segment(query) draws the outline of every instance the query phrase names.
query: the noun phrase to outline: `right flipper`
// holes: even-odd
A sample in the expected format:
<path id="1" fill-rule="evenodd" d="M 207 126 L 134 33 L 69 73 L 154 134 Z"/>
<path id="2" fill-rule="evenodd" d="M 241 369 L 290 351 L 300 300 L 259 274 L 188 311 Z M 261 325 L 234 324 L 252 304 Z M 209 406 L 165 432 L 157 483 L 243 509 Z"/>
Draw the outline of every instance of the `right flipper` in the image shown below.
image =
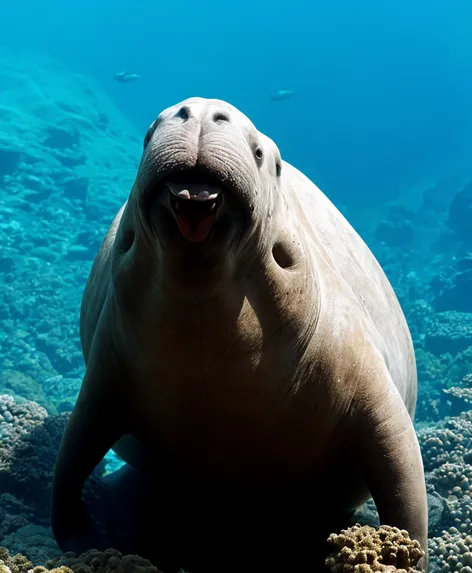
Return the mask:
<path id="1" fill-rule="evenodd" d="M 117 378 L 117 362 L 110 368 L 112 356 L 105 361 L 103 357 L 93 356 L 93 350 L 78 398 L 62 440 L 53 479 L 51 506 L 51 526 L 59 546 L 64 551 L 73 551 L 78 553 L 94 548 L 99 549 L 100 539 L 82 500 L 82 489 L 86 480 L 100 461 L 122 435 L 126 433 L 122 393 L 122 374 Z M 105 367 L 99 367 L 106 362 Z"/>

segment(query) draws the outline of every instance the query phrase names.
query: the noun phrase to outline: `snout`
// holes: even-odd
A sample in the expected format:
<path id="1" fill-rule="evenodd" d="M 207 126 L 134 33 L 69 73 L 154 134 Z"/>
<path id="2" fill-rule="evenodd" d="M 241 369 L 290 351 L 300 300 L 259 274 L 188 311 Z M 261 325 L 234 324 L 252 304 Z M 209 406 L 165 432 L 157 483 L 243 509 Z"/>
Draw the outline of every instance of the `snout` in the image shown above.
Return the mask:
<path id="1" fill-rule="evenodd" d="M 228 186 L 232 186 L 244 195 L 248 194 L 248 189 L 255 184 L 256 164 L 253 151 L 257 144 L 257 132 L 255 128 L 243 114 L 225 102 L 200 98 L 191 98 L 162 112 L 151 126 L 145 139 L 145 147 L 139 173 L 143 189 L 155 185 L 167 177 L 195 169 Z"/>
<path id="2" fill-rule="evenodd" d="M 204 244 L 211 236 L 220 241 L 225 234 L 240 235 L 245 222 L 249 222 L 254 202 L 254 194 L 258 187 L 257 162 L 252 151 L 258 133 L 246 117 L 226 102 L 192 98 L 162 112 L 150 128 L 145 140 L 145 147 L 137 178 L 140 208 L 161 234 L 174 241 L 182 239 L 188 243 Z"/>
<path id="3" fill-rule="evenodd" d="M 257 131 L 243 114 L 225 102 L 192 98 L 162 112 L 150 128 L 145 140 L 145 147 L 137 178 L 142 209 L 148 213 L 157 207 L 165 207 L 176 223 L 183 237 L 192 242 L 202 242 L 207 239 L 219 217 L 231 208 L 243 210 L 249 217 L 254 204 L 253 195 L 257 188 L 257 162 L 252 151 L 257 137 Z"/>

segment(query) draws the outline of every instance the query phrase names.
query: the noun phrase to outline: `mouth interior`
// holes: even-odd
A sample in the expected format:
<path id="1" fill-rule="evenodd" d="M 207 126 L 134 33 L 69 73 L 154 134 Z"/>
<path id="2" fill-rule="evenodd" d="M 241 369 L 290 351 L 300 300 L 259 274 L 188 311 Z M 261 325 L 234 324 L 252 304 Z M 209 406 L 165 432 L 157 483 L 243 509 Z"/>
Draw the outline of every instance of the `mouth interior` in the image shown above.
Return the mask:
<path id="1" fill-rule="evenodd" d="M 201 243 L 207 239 L 212 229 L 217 215 L 220 210 L 223 203 L 223 191 L 221 187 L 211 182 L 170 180 L 166 182 L 166 188 L 169 194 L 171 208 L 177 222 L 180 231 L 183 237 L 187 240 L 194 243 Z"/>

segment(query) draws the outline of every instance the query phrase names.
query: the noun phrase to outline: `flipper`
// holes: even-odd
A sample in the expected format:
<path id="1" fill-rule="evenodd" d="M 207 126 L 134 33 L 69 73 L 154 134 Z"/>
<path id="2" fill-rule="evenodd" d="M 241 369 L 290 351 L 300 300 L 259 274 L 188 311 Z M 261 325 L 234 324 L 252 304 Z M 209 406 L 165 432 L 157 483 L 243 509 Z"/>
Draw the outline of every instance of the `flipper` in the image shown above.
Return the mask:
<path id="1" fill-rule="evenodd" d="M 93 355 L 100 351 L 95 345 L 92 349 L 82 387 L 62 440 L 56 464 L 53 481 L 51 507 L 51 526 L 59 546 L 64 551 L 73 551 L 77 553 L 93 548 L 100 549 L 100 538 L 82 501 L 82 489 L 88 477 L 117 440 L 125 433 L 125 414 L 121 395 L 123 374 L 118 367 L 118 360 L 113 360 L 111 356 L 105 361 Z"/>
<path id="2" fill-rule="evenodd" d="M 361 411 L 355 415 L 360 453 L 361 471 L 378 510 L 381 525 L 395 526 L 408 531 L 411 538 L 417 540 L 426 554 L 420 565 L 427 571 L 428 559 L 427 555 L 428 509 L 423 464 L 419 444 L 411 417 L 383 362 L 379 367 L 365 375 L 368 379 L 362 381 L 362 385 L 369 390 L 367 399 L 360 402 Z"/>

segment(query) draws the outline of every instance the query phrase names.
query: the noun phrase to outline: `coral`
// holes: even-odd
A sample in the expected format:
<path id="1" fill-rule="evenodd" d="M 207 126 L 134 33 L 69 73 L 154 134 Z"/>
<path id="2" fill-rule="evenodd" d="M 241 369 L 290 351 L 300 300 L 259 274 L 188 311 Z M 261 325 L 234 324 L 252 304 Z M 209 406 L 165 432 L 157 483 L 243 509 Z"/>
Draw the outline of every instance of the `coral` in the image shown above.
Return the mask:
<path id="1" fill-rule="evenodd" d="M 109 549 L 103 552 L 93 550 L 85 553 L 77 557 L 72 554 L 67 554 L 63 557 L 49 561 L 46 566 L 54 571 L 59 567 L 65 567 L 75 573 L 159 573 L 159 570 L 154 566 L 148 560 L 135 555 L 123 555 L 118 551 L 113 549 Z"/>
<path id="2" fill-rule="evenodd" d="M 433 489 L 438 498 L 442 498 L 447 507 L 443 514 L 440 522 L 430 529 L 430 533 L 434 535 L 440 535 L 442 530 L 453 527 L 461 533 L 469 533 L 472 529 L 472 412 L 463 412 L 460 416 L 440 421 L 435 427 L 419 430 L 418 436 L 422 452 L 428 486 Z"/>
<path id="3" fill-rule="evenodd" d="M 423 429 L 418 431 L 418 436 L 421 448 L 426 472 L 430 472 L 446 463 L 456 463 L 465 465 L 464 457 L 472 448 L 472 412 L 466 412 L 457 417 L 448 419 L 437 423 L 435 427 Z"/>
<path id="4" fill-rule="evenodd" d="M 469 410 L 472 405 L 472 376 L 468 375 L 463 378 L 460 385 L 447 388 L 443 388 L 443 393 L 448 399 L 450 406 L 450 415 L 456 415 L 465 410 Z"/>
<path id="5" fill-rule="evenodd" d="M 468 532 L 459 532 L 456 528 L 452 527 L 448 530 L 443 532 L 442 536 L 430 539 L 428 549 L 430 560 L 430 569 L 444 573 L 472 573 L 472 535 Z"/>
<path id="6" fill-rule="evenodd" d="M 52 473 L 63 432 L 69 418 L 69 414 L 64 414 L 57 416 L 48 416 L 46 410 L 34 402 L 16 400 L 8 395 L 0 395 L 0 491 L 11 494 L 19 499 L 28 506 L 35 506 L 35 519 L 47 519 L 49 515 L 49 492 L 51 485 Z M 102 474 L 106 463 L 102 461 L 96 469 L 93 476 Z M 100 495 L 95 490 L 86 488 L 88 496 Z"/>
<path id="7" fill-rule="evenodd" d="M 33 564 L 24 556 L 20 554 L 10 557 L 8 550 L 4 547 L 0 547 L 0 563 L 9 569 L 5 571 L 4 569 L 2 573 L 7 573 L 9 571 L 11 573 L 26 573 L 33 568 Z"/>
<path id="8" fill-rule="evenodd" d="M 45 408 L 49 414 L 58 414 L 57 409 L 51 398 L 47 397 L 41 384 L 40 384 L 30 376 L 22 372 L 7 369 L 0 373 L 0 391 L 7 391 L 13 396 L 27 399 L 37 403 Z"/>
<path id="9" fill-rule="evenodd" d="M 0 434 L 2 438 L 0 445 L 0 491 L 23 497 L 28 497 L 31 502 L 38 503 L 39 492 L 47 493 L 50 475 L 54 464 L 57 451 L 67 419 L 65 415 L 61 417 L 48 417 L 46 410 L 37 404 L 26 400 L 19 401 L 8 395 L 0 395 Z M 47 512 L 47 497 L 41 502 Z"/>
<path id="10" fill-rule="evenodd" d="M 332 573 L 369 573 L 377 571 L 405 570 L 409 572 L 418 571 L 416 567 L 424 554 L 416 540 L 411 540 L 407 531 L 385 525 L 375 528 L 365 525 L 357 524 L 350 528 L 343 530 L 338 534 L 331 534 L 328 539 L 328 544 L 333 547 L 333 551 L 326 560 L 326 564 Z"/>
<path id="11" fill-rule="evenodd" d="M 8 548 L 10 555 L 14 555 L 20 553 L 28 558 L 34 564 L 42 564 L 53 558 L 60 557 L 62 553 L 57 544 L 52 534 L 51 529 L 40 525 L 29 524 L 20 528 L 6 536 L 2 540 L 1 545 Z"/>
<path id="12" fill-rule="evenodd" d="M 25 556 L 19 553 L 13 556 L 10 556 L 9 552 L 5 547 L 0 547 L 0 571 L 3 573 L 43 573 L 49 570 L 42 566 L 36 566 Z M 54 573 L 72 573 L 72 570 L 64 566 L 60 566 L 50 570 Z"/>
<path id="13" fill-rule="evenodd" d="M 454 495 L 456 496 L 462 496 L 466 494 L 470 491 L 472 494 L 472 467 L 468 468 L 461 463 L 453 463 L 447 462 L 433 471 L 433 477 L 431 481 L 440 495 L 447 497 Z"/>
<path id="14" fill-rule="evenodd" d="M 440 419 L 442 413 L 441 409 L 442 405 L 440 387 L 443 385 L 447 370 L 447 364 L 444 360 L 421 348 L 416 351 L 416 358 L 418 378 L 420 380 L 415 418 L 416 422 L 423 421 L 436 421 Z"/>
<path id="15" fill-rule="evenodd" d="M 48 572 L 55 573 L 159 573 L 158 569 L 147 560 L 135 555 L 123 555 L 118 551 L 111 549 L 102 552 L 91 550 L 77 557 L 71 553 L 67 553 L 62 556 L 47 561 L 45 566 L 41 565 L 35 565 L 25 556 L 18 554 L 11 557 L 6 548 L 0 546 L 0 567 L 2 563 L 8 570 L 0 568 L 3 573 L 42 573 Z"/>
<path id="16" fill-rule="evenodd" d="M 428 329 L 430 323 L 434 318 L 434 309 L 422 298 L 420 298 L 415 300 L 405 308 L 405 311 L 409 326 L 413 337 L 420 345 Z M 417 276 L 415 281 L 418 281 Z"/>
<path id="17" fill-rule="evenodd" d="M 472 345 L 463 351 L 457 354 L 449 363 L 446 375 L 441 384 L 437 386 L 442 389 L 449 388 L 453 386 L 463 387 L 466 388 L 471 386 L 471 382 L 468 376 L 472 363 Z M 451 412 L 446 413 L 449 415 L 457 415 L 461 411 Z M 460 380 L 459 384 L 456 380 Z"/>
<path id="18" fill-rule="evenodd" d="M 437 313 L 431 322 L 425 338 L 425 344 L 427 349 L 434 354 L 440 355 L 448 352 L 455 354 L 464 350 L 472 345 L 472 314 L 464 312 L 449 311 Z"/>

